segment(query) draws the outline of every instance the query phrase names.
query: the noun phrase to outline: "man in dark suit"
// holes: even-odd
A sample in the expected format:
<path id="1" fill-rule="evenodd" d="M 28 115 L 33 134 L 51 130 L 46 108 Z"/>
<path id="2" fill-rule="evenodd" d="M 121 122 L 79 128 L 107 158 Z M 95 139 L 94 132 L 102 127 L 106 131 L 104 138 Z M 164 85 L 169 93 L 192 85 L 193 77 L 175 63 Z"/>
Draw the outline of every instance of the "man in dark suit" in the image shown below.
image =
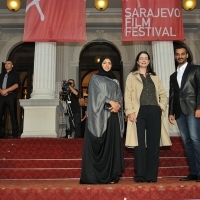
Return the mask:
<path id="1" fill-rule="evenodd" d="M 196 182 L 200 182 L 200 66 L 196 65 L 189 64 L 187 61 L 188 57 L 188 52 L 186 46 L 177 46 L 174 51 L 175 55 L 175 59 L 178 64 L 177 71 L 173 73 L 170 77 L 169 107 L 169 122 L 174 125 L 174 120 L 176 120 L 179 128 L 180 132 L 184 145 L 186 155 L 188 162 L 190 174 L 185 177 L 180 179 L 181 181 L 196 180 Z"/>
<path id="2" fill-rule="evenodd" d="M 0 120 L 1 120 L 4 114 L 5 105 L 6 106 L 7 106 L 9 111 L 12 125 L 12 130 L 13 138 L 18 138 L 19 134 L 19 130 L 17 118 L 17 90 L 20 86 L 20 78 L 18 73 L 13 70 L 13 65 L 12 61 L 8 60 L 5 63 L 5 72 L 1 73 L 0 76 Z"/>

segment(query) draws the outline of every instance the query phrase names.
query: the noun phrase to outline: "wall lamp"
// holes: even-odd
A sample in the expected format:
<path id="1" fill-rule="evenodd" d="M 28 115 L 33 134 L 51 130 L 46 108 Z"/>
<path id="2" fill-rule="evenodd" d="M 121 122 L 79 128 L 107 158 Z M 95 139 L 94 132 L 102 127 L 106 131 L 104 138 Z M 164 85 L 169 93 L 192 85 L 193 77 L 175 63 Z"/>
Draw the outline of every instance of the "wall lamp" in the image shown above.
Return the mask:
<path id="1" fill-rule="evenodd" d="M 12 12 L 16 12 L 21 8 L 21 4 L 20 0 L 7 0 L 7 8 Z"/>
<path id="2" fill-rule="evenodd" d="M 96 9 L 100 11 L 104 11 L 108 6 L 108 0 L 94 0 L 94 4 Z"/>
<path id="3" fill-rule="evenodd" d="M 196 0 L 183 0 L 182 3 L 182 7 L 187 11 L 193 11 L 191 10 L 195 9 L 197 3 Z"/>

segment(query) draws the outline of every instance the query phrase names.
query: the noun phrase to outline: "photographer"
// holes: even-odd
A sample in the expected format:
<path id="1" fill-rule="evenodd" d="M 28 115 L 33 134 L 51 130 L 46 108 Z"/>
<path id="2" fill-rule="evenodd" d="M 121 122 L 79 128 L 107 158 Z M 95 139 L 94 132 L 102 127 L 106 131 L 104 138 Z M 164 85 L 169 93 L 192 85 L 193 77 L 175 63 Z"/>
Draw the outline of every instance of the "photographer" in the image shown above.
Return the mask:
<path id="1" fill-rule="evenodd" d="M 72 135 L 73 131 L 75 131 L 75 138 L 80 138 L 81 136 L 81 123 L 80 108 L 78 100 L 78 90 L 74 88 L 75 84 L 74 80 L 73 79 L 69 79 L 64 85 L 66 86 L 61 88 L 64 90 L 60 93 L 62 96 L 62 100 L 64 100 L 66 101 L 67 109 L 67 114 L 69 115 L 70 131 L 70 138 Z M 67 130 L 66 132 L 66 138 L 67 136 Z"/>

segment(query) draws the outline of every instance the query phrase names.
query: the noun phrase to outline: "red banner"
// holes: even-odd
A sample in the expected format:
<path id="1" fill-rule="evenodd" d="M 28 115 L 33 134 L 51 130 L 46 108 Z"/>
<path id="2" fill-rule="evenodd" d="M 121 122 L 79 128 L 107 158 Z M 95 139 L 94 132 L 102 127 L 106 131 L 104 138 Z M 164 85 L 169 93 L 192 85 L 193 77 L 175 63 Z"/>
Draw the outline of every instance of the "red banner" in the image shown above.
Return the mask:
<path id="1" fill-rule="evenodd" d="M 24 32 L 23 41 L 26 42 L 82 42 L 86 41 L 86 16 L 86 0 L 27 0 L 26 11 Z"/>
<path id="2" fill-rule="evenodd" d="M 181 5 L 181 0 L 122 0 L 122 41 L 164 41 L 183 40 L 185 39 L 184 35 L 182 18 Z"/>

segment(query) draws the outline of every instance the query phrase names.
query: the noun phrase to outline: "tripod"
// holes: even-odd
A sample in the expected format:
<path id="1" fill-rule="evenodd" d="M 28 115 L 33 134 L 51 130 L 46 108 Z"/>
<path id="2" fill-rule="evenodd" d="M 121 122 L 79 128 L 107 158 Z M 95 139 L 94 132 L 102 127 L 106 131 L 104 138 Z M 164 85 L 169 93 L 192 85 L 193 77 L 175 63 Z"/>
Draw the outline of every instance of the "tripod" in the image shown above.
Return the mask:
<path id="1" fill-rule="evenodd" d="M 68 117 L 67 122 L 69 123 L 66 123 L 66 137 L 70 138 L 72 135 L 72 133 L 75 128 L 75 126 L 74 119 L 72 111 L 70 104 L 71 104 L 70 96 L 71 95 L 67 94 L 65 99 L 66 105 L 66 109 L 67 111 L 65 115 Z"/>

